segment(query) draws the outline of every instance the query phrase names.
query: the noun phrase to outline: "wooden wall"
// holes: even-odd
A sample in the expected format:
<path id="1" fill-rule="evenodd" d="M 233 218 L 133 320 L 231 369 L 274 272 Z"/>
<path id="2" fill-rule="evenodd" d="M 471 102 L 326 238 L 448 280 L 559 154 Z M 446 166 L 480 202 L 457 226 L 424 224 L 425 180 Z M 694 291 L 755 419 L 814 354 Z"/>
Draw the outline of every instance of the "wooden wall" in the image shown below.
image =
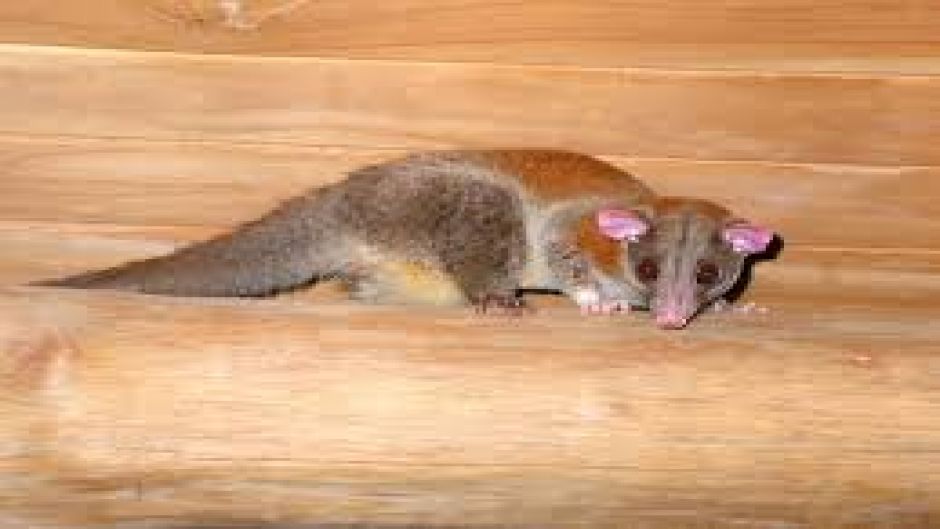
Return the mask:
<path id="1" fill-rule="evenodd" d="M 146 2 L 33 0 L 0 4 L 0 161 L 0 236 L 13 251 L 0 267 L 0 280 L 10 283 L 167 249 L 167 242 L 197 237 L 251 217 L 300 189 L 339 178 L 341 170 L 413 149 L 458 146 L 563 146 L 601 155 L 636 172 L 664 192 L 712 197 L 776 227 L 788 241 L 785 262 L 808 267 L 838 251 L 853 270 L 910 263 L 917 272 L 932 267 L 940 239 L 940 184 L 934 140 L 940 131 L 940 19 L 932 2 L 872 0 L 853 2 L 789 0 L 773 2 L 512 1 L 393 2 L 272 0 L 246 1 L 151 0 Z M 23 241 L 22 227 L 34 228 L 37 234 Z M 786 272 L 768 267 L 768 277 Z M 907 284 L 914 291 L 929 282 Z"/>
<path id="2" fill-rule="evenodd" d="M 431 338 L 447 328 L 472 341 L 459 316 L 414 315 L 418 324 L 374 309 L 328 309 L 316 332 L 303 333 L 294 306 L 234 307 L 208 309 L 98 295 L 64 298 L 6 288 L 0 301 L 0 340 L 7 363 L 0 362 L 0 410 L 18 428 L 0 444 L 12 457 L 2 461 L 1 509 L 27 504 L 48 514 L 68 502 L 62 518 L 92 526 L 138 520 L 188 520 L 228 510 L 256 520 L 325 520 L 491 524 L 508 520 L 551 525 L 550 511 L 564 527 L 616 527 L 625 515 L 648 527 L 930 527 L 940 500 L 933 420 L 940 412 L 934 351 L 940 341 L 931 316 L 940 309 L 940 10 L 934 0 L 737 0 L 706 2 L 695 0 L 391 0 L 20 0 L 0 2 L 0 284 L 10 285 L 159 253 L 248 219 L 305 188 L 338 179 L 346 169 L 416 149 L 452 147 L 565 147 L 599 155 L 633 171 L 663 192 L 711 197 L 776 228 L 787 241 L 779 260 L 758 266 L 749 298 L 772 309 L 765 317 L 712 319 L 681 337 L 664 337 L 638 320 L 622 328 L 555 315 L 491 332 L 504 344 L 478 355 Z M 236 346 L 257 354 L 276 329 L 286 329 L 286 367 L 292 350 L 386 352 L 388 365 L 326 360 L 337 381 L 365 369 L 391 400 L 397 383 L 417 377 L 422 396 L 393 409 L 337 410 L 356 421 L 404 422 L 433 430 L 432 404 L 467 405 L 447 384 L 466 383 L 465 360 L 501 365 L 478 391 L 491 397 L 471 414 L 474 425 L 495 424 L 518 436 L 488 452 L 480 438 L 447 478 L 448 497 L 433 494 L 435 445 L 415 445 L 364 484 L 335 460 L 310 458 L 300 452 L 313 446 L 282 413 L 265 422 L 269 434 L 227 447 L 207 469 L 185 458 L 241 431 L 217 415 L 220 404 L 199 390 L 207 385 L 248 407 L 240 417 L 265 417 L 273 408 L 250 397 L 288 399 L 291 392 L 264 378 L 261 393 L 237 395 L 243 381 L 212 378 L 216 368 L 251 377 L 252 365 L 219 353 Z M 526 365 L 543 366 L 570 385 L 544 408 L 562 415 L 595 400 L 620 411 L 565 441 L 536 437 L 552 430 L 550 423 L 519 423 L 525 403 L 554 384 L 541 378 L 515 402 L 504 389 L 533 375 Z M 211 432 L 189 431 L 176 447 L 183 463 L 144 475 L 136 463 L 173 452 L 147 421 L 173 426 L 180 409 L 199 417 Z M 49 358 L 77 359 L 80 377 L 69 393 L 28 384 Z M 543 455 L 565 470 L 552 475 L 484 462 L 517 450 Z M 37 469 L 67 473 L 55 489 L 25 494 L 11 485 Z M 57 404 L 34 419 L 8 391 L 26 385 Z M 173 392 L 194 396 L 193 408 L 138 407 Z M 122 364 L 127 352 L 163 365 L 152 386 L 147 364 Z M 278 371 L 291 391 L 315 391 L 287 367 Z M 598 350 L 575 362 L 586 333 L 600 333 Z M 500 474 L 532 495 L 484 487 Z M 22 454 L 40 438 L 56 463 Z M 254 486 L 225 484 L 243 468 L 251 469 Z M 328 476 L 340 485 L 307 491 L 312 475 Z M 391 443 L 366 454 L 380 461 L 404 449 Z M 333 430 L 332 450 L 363 430 Z M 368 490 L 358 501 L 324 503 L 329 496 Z M 660 352 L 672 362 L 666 383 L 659 382 Z M 672 460 L 675 472 L 659 479 L 655 463 Z M 406 485 L 409 467 L 433 476 Z M 263 441 L 296 443 L 284 456 Z M 772 386 L 780 372 L 781 387 L 760 397 L 752 388 Z M 629 447 L 642 446 L 656 461 L 638 460 Z M 186 363 L 208 349 L 215 364 Z M 540 347 L 557 348 L 552 360 L 539 361 Z M 500 363 L 499 353 L 520 355 L 520 364 Z M 635 394 L 619 390 L 622 378 L 636 382 Z M 443 425 L 467 415 L 444 410 Z M 677 403 L 689 413 L 656 413 Z M 384 322 L 380 334 L 370 335 L 369 321 Z M 324 419 L 292 406 L 305 421 Z M 87 474 L 100 466 L 107 469 L 98 482 Z M 631 486 L 637 494 L 597 492 Z M 707 487 L 684 487 L 678 474 Z M 141 387 L 136 397 L 114 388 Z M 434 500 L 453 509 L 427 510 Z M 793 430 L 807 416 L 814 427 Z M 334 341 L 348 331 L 352 346 Z"/>

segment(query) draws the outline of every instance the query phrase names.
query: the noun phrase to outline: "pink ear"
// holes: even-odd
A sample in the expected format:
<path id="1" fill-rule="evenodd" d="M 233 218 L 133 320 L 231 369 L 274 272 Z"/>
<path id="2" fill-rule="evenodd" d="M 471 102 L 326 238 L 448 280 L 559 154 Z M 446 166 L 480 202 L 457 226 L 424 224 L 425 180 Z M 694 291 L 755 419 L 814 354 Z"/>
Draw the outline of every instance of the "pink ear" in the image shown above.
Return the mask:
<path id="1" fill-rule="evenodd" d="M 725 240 L 730 243 L 736 252 L 750 254 L 759 253 L 765 251 L 772 240 L 774 236 L 773 231 L 745 220 L 736 220 L 727 225 L 724 229 L 723 234 Z"/>
<path id="2" fill-rule="evenodd" d="M 597 212 L 597 223 L 600 230 L 605 236 L 617 240 L 627 240 L 635 243 L 640 237 L 648 231 L 649 227 L 648 222 L 635 211 L 619 209 L 602 209 Z"/>

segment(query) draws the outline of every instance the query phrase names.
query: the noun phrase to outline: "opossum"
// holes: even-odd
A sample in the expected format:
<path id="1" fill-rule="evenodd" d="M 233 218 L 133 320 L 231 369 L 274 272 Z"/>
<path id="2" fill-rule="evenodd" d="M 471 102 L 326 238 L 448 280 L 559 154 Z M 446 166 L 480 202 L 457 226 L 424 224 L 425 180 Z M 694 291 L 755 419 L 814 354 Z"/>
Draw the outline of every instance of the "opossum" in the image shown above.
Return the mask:
<path id="1" fill-rule="evenodd" d="M 722 206 L 700 199 L 658 196 L 631 174 L 595 158 L 572 152 L 545 150 L 423 152 L 355 170 L 338 183 L 316 188 L 287 201 L 269 213 L 226 234 L 181 249 L 168 255 L 40 283 L 49 286 L 113 289 L 177 296 L 264 296 L 325 279 L 342 279 L 353 298 L 392 303 L 473 304 L 484 307 L 520 307 L 520 289 L 554 289 L 571 298 L 584 312 L 605 314 L 648 307 L 660 328 L 683 328 L 700 310 L 727 292 L 736 283 L 747 255 L 763 252 L 774 237 L 772 230 L 736 217 Z"/>

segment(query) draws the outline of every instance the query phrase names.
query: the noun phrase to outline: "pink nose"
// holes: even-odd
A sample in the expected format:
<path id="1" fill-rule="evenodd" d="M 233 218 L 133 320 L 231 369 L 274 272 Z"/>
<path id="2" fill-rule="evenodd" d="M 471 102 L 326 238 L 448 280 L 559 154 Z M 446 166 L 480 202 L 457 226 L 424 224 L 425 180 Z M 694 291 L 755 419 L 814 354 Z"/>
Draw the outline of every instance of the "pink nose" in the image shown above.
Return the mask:
<path id="1" fill-rule="evenodd" d="M 690 318 L 677 311 L 670 310 L 666 310 L 657 314 L 655 320 L 658 327 L 665 329 L 680 329 L 686 326 Z"/>

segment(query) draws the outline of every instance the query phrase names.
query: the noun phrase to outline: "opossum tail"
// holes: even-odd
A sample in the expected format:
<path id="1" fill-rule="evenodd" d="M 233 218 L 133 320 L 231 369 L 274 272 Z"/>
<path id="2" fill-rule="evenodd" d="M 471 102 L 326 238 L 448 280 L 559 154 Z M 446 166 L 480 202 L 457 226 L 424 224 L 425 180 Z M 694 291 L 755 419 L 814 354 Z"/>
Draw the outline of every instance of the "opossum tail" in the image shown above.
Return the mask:
<path id="1" fill-rule="evenodd" d="M 153 294 L 181 296 L 263 296 L 290 289 L 337 273 L 342 265 L 343 259 L 337 226 L 331 220 L 331 194 L 326 187 L 309 194 L 292 199 L 260 219 L 244 225 L 227 234 L 182 248 L 168 255 L 133 262 L 107 269 L 83 273 L 63 278 L 37 282 L 33 285 L 96 289 L 111 289 Z"/>

